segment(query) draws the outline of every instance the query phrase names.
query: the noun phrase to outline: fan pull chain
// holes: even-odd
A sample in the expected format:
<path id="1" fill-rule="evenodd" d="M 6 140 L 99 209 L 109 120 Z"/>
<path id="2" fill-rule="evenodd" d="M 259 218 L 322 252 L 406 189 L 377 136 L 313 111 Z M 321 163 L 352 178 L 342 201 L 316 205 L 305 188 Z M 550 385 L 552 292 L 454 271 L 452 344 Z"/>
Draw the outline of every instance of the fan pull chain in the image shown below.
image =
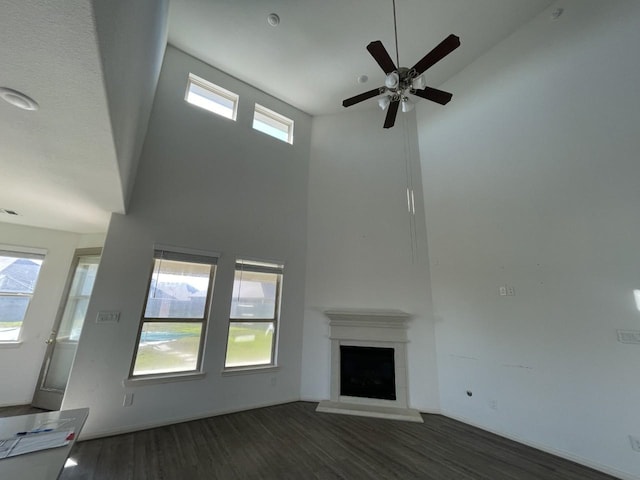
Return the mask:
<path id="1" fill-rule="evenodd" d="M 414 265 L 418 260 L 417 235 L 417 230 L 415 218 L 415 198 L 413 184 L 412 154 L 411 150 L 407 125 L 408 121 L 406 116 L 402 116 L 403 128 L 403 146 L 405 161 L 405 169 L 407 185 L 407 204 L 409 224 L 409 234 L 411 246 L 411 258 Z"/>

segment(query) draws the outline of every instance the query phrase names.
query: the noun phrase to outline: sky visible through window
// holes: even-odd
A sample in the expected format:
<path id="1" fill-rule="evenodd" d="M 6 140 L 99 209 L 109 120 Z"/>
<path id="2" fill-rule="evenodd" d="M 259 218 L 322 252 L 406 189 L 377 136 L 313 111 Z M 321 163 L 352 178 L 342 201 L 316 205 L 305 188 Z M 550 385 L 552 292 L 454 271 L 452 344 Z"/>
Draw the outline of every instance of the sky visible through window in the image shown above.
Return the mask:
<path id="1" fill-rule="evenodd" d="M 268 123 L 263 122 L 256 118 L 254 118 L 253 127 L 255 129 L 285 142 L 289 142 L 289 137 L 288 130 L 284 131 L 267 124 Z"/>
<path id="2" fill-rule="evenodd" d="M 222 116 L 230 119 L 233 118 L 234 105 L 233 101 L 216 94 L 198 85 L 192 83 L 189 88 L 189 92 L 187 96 L 187 101 L 192 104 Z"/>

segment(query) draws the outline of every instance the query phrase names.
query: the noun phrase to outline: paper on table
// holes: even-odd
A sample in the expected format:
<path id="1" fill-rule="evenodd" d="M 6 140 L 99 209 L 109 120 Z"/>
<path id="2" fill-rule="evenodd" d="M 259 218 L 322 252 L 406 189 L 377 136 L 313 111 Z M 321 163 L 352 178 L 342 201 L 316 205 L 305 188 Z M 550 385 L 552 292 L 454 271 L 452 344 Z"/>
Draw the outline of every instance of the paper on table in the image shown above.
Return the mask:
<path id="1" fill-rule="evenodd" d="M 62 426 L 75 420 L 75 418 L 66 418 L 62 419 L 47 420 L 42 422 L 32 430 L 43 430 L 48 429 L 57 430 L 61 428 Z"/>
<path id="2" fill-rule="evenodd" d="M 62 431 L 57 431 L 42 433 L 29 434 L 19 438 L 4 439 L 0 440 L 0 459 L 42 450 L 68 445 L 73 438 L 74 430 L 64 430 Z"/>
<path id="3" fill-rule="evenodd" d="M 0 459 L 5 458 L 9 455 L 12 450 L 19 440 L 19 438 L 13 438 L 9 439 L 0 439 Z"/>

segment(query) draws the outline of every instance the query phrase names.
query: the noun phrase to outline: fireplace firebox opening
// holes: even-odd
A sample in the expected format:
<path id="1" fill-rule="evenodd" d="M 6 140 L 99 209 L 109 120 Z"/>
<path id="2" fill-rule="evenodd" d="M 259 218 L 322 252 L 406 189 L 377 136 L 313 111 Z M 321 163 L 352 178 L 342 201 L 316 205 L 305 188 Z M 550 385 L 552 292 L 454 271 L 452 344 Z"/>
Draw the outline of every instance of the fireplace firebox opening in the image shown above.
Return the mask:
<path id="1" fill-rule="evenodd" d="M 340 345 L 340 395 L 347 396 L 391 400 L 396 400 L 394 352 L 393 348 L 350 346 Z"/>

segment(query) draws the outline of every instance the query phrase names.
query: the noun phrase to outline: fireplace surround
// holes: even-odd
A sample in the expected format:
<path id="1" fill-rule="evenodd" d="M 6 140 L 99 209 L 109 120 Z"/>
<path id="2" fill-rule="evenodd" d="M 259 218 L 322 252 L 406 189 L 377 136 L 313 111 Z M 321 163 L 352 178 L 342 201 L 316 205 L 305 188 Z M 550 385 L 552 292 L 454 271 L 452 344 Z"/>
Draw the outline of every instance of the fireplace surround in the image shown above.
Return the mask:
<path id="1" fill-rule="evenodd" d="M 321 401 L 316 411 L 323 412 L 377 417 L 417 422 L 423 421 L 418 411 L 408 408 L 407 343 L 407 326 L 411 317 L 408 313 L 398 310 L 326 310 L 325 314 L 329 319 L 331 347 L 331 359 L 330 400 Z M 341 351 L 359 352 L 357 348 L 350 347 L 362 347 L 361 353 L 356 354 L 356 362 L 349 369 L 359 367 L 368 370 L 354 375 L 355 384 L 374 383 L 373 395 L 367 397 L 358 385 L 350 391 L 351 395 L 345 395 L 341 388 Z M 380 349 L 391 353 L 393 360 L 382 361 L 381 373 L 373 374 L 363 364 L 366 350 Z M 390 376 L 395 383 L 394 394 L 379 395 L 375 393 L 381 383 L 387 382 Z M 393 373 L 387 372 L 388 366 L 392 365 Z"/>

